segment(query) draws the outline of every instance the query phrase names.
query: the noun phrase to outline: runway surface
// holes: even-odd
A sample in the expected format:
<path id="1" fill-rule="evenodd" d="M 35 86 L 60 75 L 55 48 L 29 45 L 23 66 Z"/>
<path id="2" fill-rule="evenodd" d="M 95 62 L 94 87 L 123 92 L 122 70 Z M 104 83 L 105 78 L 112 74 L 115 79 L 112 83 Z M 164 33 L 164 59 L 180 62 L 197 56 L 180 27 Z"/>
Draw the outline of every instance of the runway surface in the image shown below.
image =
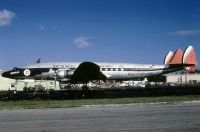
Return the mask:
<path id="1" fill-rule="evenodd" d="M 184 132 L 189 131 L 193 132 L 200 131 L 200 103 L 191 103 L 166 104 L 146 105 L 134 105 L 126 106 L 122 105 L 118 106 L 104 106 L 90 107 L 72 108 L 44 109 L 22 110 L 0 110 L 0 132 L 80 132 L 101 132 L 106 131 L 110 132 L 123 131 L 130 132 L 134 131 L 145 132 L 150 132 L 148 131 L 157 132 L 163 131 L 172 132 Z"/>

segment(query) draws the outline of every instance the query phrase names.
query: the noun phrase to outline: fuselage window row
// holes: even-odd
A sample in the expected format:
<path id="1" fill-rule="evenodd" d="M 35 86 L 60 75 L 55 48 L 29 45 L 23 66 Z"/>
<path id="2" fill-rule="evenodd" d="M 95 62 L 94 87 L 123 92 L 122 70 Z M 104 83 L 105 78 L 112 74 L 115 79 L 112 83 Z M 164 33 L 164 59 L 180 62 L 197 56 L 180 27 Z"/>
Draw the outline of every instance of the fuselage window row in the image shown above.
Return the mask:
<path id="1" fill-rule="evenodd" d="M 102 68 L 101 71 L 124 71 L 124 69 L 122 68 Z"/>

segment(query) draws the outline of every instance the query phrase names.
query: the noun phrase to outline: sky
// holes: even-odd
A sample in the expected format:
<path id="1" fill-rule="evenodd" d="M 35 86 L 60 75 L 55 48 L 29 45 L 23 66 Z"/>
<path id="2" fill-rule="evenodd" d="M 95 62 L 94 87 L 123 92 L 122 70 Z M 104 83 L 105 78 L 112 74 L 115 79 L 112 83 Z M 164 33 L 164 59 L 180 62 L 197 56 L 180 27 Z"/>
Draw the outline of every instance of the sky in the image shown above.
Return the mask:
<path id="1" fill-rule="evenodd" d="M 163 60 L 168 51 L 175 51 L 180 47 L 183 51 L 189 44 L 195 48 L 199 63 L 200 53 L 200 1 L 196 0 L 0 0 L 0 69 L 10 69 L 16 66 L 19 67 L 35 63 L 38 58 L 42 58 L 42 62 L 73 61 L 88 61 L 142 63 L 147 64 L 163 64 Z"/>

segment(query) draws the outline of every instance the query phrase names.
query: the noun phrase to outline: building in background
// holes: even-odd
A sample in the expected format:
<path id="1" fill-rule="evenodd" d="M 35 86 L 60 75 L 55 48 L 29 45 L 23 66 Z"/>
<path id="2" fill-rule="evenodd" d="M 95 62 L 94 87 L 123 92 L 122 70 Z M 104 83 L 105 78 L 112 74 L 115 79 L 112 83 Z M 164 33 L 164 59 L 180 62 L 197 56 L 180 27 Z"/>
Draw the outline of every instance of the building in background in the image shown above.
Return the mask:
<path id="1" fill-rule="evenodd" d="M 172 74 L 166 75 L 166 83 L 170 83 L 185 84 L 195 84 L 200 83 L 200 74 L 198 73 L 194 73 L 196 74 Z"/>
<path id="2" fill-rule="evenodd" d="M 22 80 L 17 81 L 13 79 L 3 78 L 5 77 L 0 76 L 0 91 L 16 91 L 33 90 L 60 90 L 59 82 L 56 82 L 52 80 L 53 81 L 41 80 L 25 80 L 27 81 Z"/>

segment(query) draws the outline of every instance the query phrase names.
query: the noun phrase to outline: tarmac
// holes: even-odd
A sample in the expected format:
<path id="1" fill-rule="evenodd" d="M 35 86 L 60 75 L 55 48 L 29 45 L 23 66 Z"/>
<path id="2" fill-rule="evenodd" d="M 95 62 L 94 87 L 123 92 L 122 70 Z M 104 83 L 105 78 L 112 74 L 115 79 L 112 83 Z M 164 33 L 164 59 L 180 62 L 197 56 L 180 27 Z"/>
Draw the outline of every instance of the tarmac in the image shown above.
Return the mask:
<path id="1" fill-rule="evenodd" d="M 0 132 L 80 132 L 113 132 L 120 131 L 130 132 L 134 131 L 141 132 L 186 132 L 190 131 L 193 132 L 200 131 L 200 102 L 188 102 L 172 104 L 145 104 L 121 105 L 89 106 L 74 108 L 64 108 L 42 109 L 34 109 L 0 110 Z"/>

